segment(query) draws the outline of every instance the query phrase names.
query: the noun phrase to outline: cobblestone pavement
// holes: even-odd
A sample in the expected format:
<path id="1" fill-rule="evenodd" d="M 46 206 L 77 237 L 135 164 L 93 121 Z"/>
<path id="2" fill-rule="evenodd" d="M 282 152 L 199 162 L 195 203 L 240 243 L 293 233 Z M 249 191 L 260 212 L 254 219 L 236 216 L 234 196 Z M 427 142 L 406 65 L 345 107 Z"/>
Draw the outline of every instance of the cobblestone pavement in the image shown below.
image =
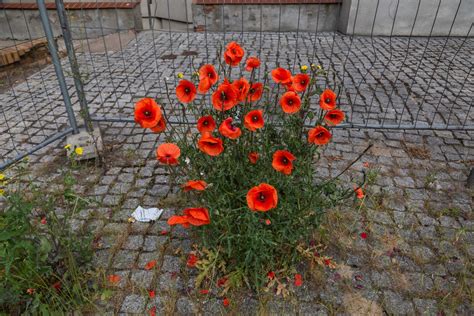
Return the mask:
<path id="1" fill-rule="evenodd" d="M 72 224 L 92 231 L 97 235 L 95 267 L 123 276 L 114 297 L 100 304 L 106 312 L 144 314 L 156 305 L 158 314 L 253 314 L 257 313 L 315 315 L 338 314 L 474 314 L 472 304 L 474 241 L 473 190 L 466 187 L 466 179 L 474 163 L 474 131 L 346 130 L 336 130 L 333 141 L 324 151 L 317 176 L 323 178 L 337 173 L 364 150 L 369 142 L 375 145 L 343 180 L 359 174 L 365 161 L 376 174 L 375 184 L 370 187 L 366 207 L 351 204 L 329 212 L 324 226 L 329 236 L 321 238 L 337 265 L 336 269 L 302 266 L 304 285 L 286 300 L 270 294 L 258 298 L 244 291 L 230 296 L 231 305 L 225 308 L 215 292 L 202 296 L 194 287 L 196 271 L 185 266 L 185 259 L 195 240 L 188 231 L 178 228 L 170 229 L 165 221 L 177 210 L 171 203 L 160 220 L 152 224 L 130 223 L 126 220 L 136 206 L 153 207 L 168 190 L 166 172 L 154 159 L 154 149 L 160 141 L 156 135 L 145 132 L 132 123 L 102 123 L 101 127 L 106 147 L 104 166 L 85 165 L 78 173 L 78 191 L 98 201 L 100 206 L 81 212 Z M 327 68 L 330 56 L 338 76 L 345 79 L 341 103 L 353 122 L 382 122 L 385 115 L 386 122 L 414 123 L 418 101 L 423 104 L 417 121 L 430 123 L 433 115 L 439 123 L 459 124 L 463 119 L 472 125 L 473 117 L 469 111 L 472 98 L 472 78 L 467 76 L 473 64 L 468 55 L 469 49 L 456 50 L 464 39 L 450 39 L 438 64 L 439 54 L 446 39 L 431 39 L 422 67 L 418 67 L 420 50 L 426 45 L 426 39 L 411 39 L 413 49 L 403 64 L 408 39 L 392 38 L 392 46 L 396 48 L 390 56 L 387 38 L 374 39 L 374 48 L 370 38 L 348 38 L 319 36 L 316 54 L 319 62 Z M 94 115 L 131 118 L 134 100 L 146 95 L 164 97 L 163 77 L 170 77 L 170 86 L 174 87 L 173 73 L 189 66 L 190 56 L 179 55 L 176 59 L 161 59 L 171 48 L 157 43 L 167 42 L 168 33 L 140 33 L 138 45 L 129 45 L 123 52 L 109 55 L 82 55 L 80 59 L 86 83 L 87 96 Z M 34 101 L 29 100 L 26 83 L 17 86 L 14 92 L 22 107 L 24 116 L 31 115 L 28 129 L 20 125 L 13 93 L 1 95 L 3 113 L 9 117 L 9 128 L 19 142 L 35 143 L 29 137 L 37 136 L 42 125 L 58 124 L 61 129 L 66 123 L 51 67 L 43 71 L 45 87 L 37 74 L 28 81 Z M 58 176 L 57 170 L 64 162 L 62 146 L 53 145 L 32 157 L 40 179 L 46 187 Z M 281 34 L 279 62 L 292 66 L 296 44 L 294 34 Z M 273 34 L 262 39 L 262 59 L 277 60 L 278 36 Z M 304 65 L 313 54 L 313 39 L 302 37 L 298 41 L 299 58 Z M 173 51 L 177 54 L 188 48 L 186 33 L 172 37 Z M 246 48 L 259 47 L 260 35 L 243 34 Z M 193 49 L 206 41 L 203 34 L 191 34 L 189 47 Z M 2 122 L 1 151 L 12 142 L 4 134 L 5 128 Z M 198 65 L 207 54 L 202 46 L 193 60 Z M 153 259 L 158 261 L 157 270 L 144 270 L 145 263 Z M 33 101 L 37 104 L 37 113 L 26 113 Z M 350 44 L 353 49 L 343 68 L 347 49 Z M 147 290 L 156 290 L 157 297 L 150 299 Z M 366 240 L 358 236 L 363 230 L 369 234 Z M 208 34 L 208 42 L 221 35 Z M 469 40 L 463 44 L 472 49 L 473 42 Z M 444 79 L 450 67 L 448 86 Z M 52 128 L 45 133 L 53 134 L 57 129 Z M 368 68 L 370 75 L 362 80 Z M 216 49 L 208 47 L 210 55 Z"/>

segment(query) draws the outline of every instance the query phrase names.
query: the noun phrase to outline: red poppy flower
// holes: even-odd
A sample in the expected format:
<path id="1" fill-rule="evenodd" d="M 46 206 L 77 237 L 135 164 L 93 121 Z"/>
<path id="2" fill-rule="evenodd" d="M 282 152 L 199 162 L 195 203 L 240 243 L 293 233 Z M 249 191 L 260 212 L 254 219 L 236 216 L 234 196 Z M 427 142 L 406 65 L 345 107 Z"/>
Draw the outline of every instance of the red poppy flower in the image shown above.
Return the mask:
<path id="1" fill-rule="evenodd" d="M 244 55 L 244 51 L 242 47 L 234 41 L 227 45 L 226 50 L 224 53 L 224 59 L 226 63 L 232 66 L 237 66 L 240 62 L 242 59 Z"/>
<path id="2" fill-rule="evenodd" d="M 157 158 L 161 163 L 169 165 L 175 165 L 179 163 L 177 158 L 179 158 L 181 153 L 180 148 L 176 145 L 172 143 L 165 143 L 160 145 L 157 149 L 156 154 L 157 152 Z"/>
<path id="3" fill-rule="evenodd" d="M 115 284 L 119 282 L 120 282 L 121 278 L 121 276 L 117 275 L 109 275 L 108 277 L 108 281 L 113 284 Z"/>
<path id="4" fill-rule="evenodd" d="M 250 163 L 255 164 L 256 164 L 259 158 L 259 154 L 256 152 L 252 152 L 248 154 L 248 158 L 250 162 Z"/>
<path id="5" fill-rule="evenodd" d="M 308 141 L 317 145 L 323 145 L 327 144 L 330 140 L 332 136 L 330 132 L 325 128 L 321 126 L 316 126 L 316 127 L 308 131 Z"/>
<path id="6" fill-rule="evenodd" d="M 216 156 L 220 155 L 223 151 L 224 149 L 222 140 L 218 138 L 210 136 L 211 135 L 205 135 L 200 138 L 198 142 L 198 146 L 201 151 L 211 156 Z"/>
<path id="7" fill-rule="evenodd" d="M 231 84 L 238 93 L 238 99 L 240 102 L 245 101 L 246 98 L 250 88 L 250 86 L 249 82 L 243 77 L 235 81 Z"/>
<path id="8" fill-rule="evenodd" d="M 273 80 L 277 83 L 285 84 L 290 83 L 292 78 L 291 73 L 289 70 L 282 68 L 277 68 L 273 70 L 272 69 L 271 73 Z"/>
<path id="9" fill-rule="evenodd" d="M 232 124 L 233 120 L 231 116 L 223 121 L 219 127 L 219 131 L 223 136 L 228 138 L 231 139 L 237 139 L 241 134 L 241 129 L 237 127 L 236 127 Z"/>
<path id="10" fill-rule="evenodd" d="M 189 103 L 193 101 L 195 99 L 196 95 L 196 88 L 192 82 L 187 80 L 181 80 L 176 88 L 176 94 L 180 102 L 185 103 Z"/>
<path id="11" fill-rule="evenodd" d="M 162 116 L 160 120 L 158 122 L 156 126 L 149 128 L 155 133 L 159 133 L 163 132 L 166 128 L 166 123 L 164 117 Z"/>
<path id="12" fill-rule="evenodd" d="M 156 294 L 157 293 L 153 290 L 149 290 L 148 293 L 150 298 L 155 298 Z"/>
<path id="13" fill-rule="evenodd" d="M 253 83 L 250 88 L 247 95 L 247 100 L 251 102 L 257 101 L 261 98 L 263 91 L 263 84 L 261 83 Z"/>
<path id="14" fill-rule="evenodd" d="M 324 259 L 324 263 L 326 266 L 330 266 L 331 262 L 331 260 L 329 259 Z"/>
<path id="15" fill-rule="evenodd" d="M 190 267 L 195 267 L 199 259 L 197 256 L 191 253 L 188 255 L 187 262 L 187 266 Z"/>
<path id="16" fill-rule="evenodd" d="M 275 277 L 275 273 L 272 271 L 271 271 L 267 273 L 267 277 L 268 279 L 273 280 Z"/>
<path id="17" fill-rule="evenodd" d="M 238 99 L 239 93 L 231 84 L 226 81 L 221 84 L 218 88 L 212 95 L 212 100 L 213 106 L 216 110 L 221 111 L 226 111 L 234 107 L 239 101 Z"/>
<path id="18" fill-rule="evenodd" d="M 215 121 L 212 116 L 208 115 L 210 116 L 204 116 L 200 118 L 199 119 L 197 123 L 197 129 L 198 129 L 200 133 L 208 132 L 212 132 L 215 129 L 216 125 Z"/>
<path id="19" fill-rule="evenodd" d="M 265 223 L 267 226 L 270 225 L 271 225 L 271 220 L 267 219 L 266 218 Z"/>
<path id="20" fill-rule="evenodd" d="M 209 79 L 207 78 L 203 78 L 205 79 L 200 80 L 197 89 L 200 94 L 204 94 L 208 92 L 208 91 L 211 87 L 211 84 Z"/>
<path id="21" fill-rule="evenodd" d="M 360 235 L 361 238 L 365 240 L 368 236 L 369 235 L 365 232 L 362 232 Z"/>
<path id="22" fill-rule="evenodd" d="M 199 70 L 199 78 L 201 81 L 205 79 L 208 79 L 210 84 L 212 85 L 216 84 L 219 78 L 219 77 L 213 65 L 209 64 L 205 64 L 207 65 L 203 65 Z"/>
<path id="23" fill-rule="evenodd" d="M 186 216 L 188 220 L 189 224 L 193 225 L 194 226 L 199 226 L 206 225 L 210 223 L 210 218 L 208 209 L 201 207 L 197 208 L 190 208 L 183 210 L 184 216 Z"/>
<path id="24" fill-rule="evenodd" d="M 286 175 L 290 175 L 292 172 L 293 167 L 293 163 L 292 162 L 296 159 L 295 156 L 288 151 L 286 150 L 277 150 L 273 155 L 272 167 L 276 170 L 276 171 L 281 172 Z"/>
<path id="25" fill-rule="evenodd" d="M 209 294 L 209 290 L 207 289 L 201 289 L 199 292 L 200 294 L 205 295 Z"/>
<path id="26" fill-rule="evenodd" d="M 280 100 L 280 104 L 282 108 L 283 111 L 288 114 L 292 114 L 298 112 L 301 106 L 301 100 L 299 96 L 294 92 L 293 91 L 289 91 L 285 93 L 284 93 L 281 99 Z"/>
<path id="27" fill-rule="evenodd" d="M 292 79 L 292 87 L 295 91 L 300 92 L 301 92 L 305 91 L 310 82 L 310 78 L 309 75 L 305 74 L 296 74 Z"/>
<path id="28" fill-rule="evenodd" d="M 247 71 L 251 71 L 259 67 L 260 65 L 260 60 L 256 57 L 249 57 L 246 61 L 246 66 L 245 70 Z"/>
<path id="29" fill-rule="evenodd" d="M 157 264 L 157 260 L 152 260 L 148 262 L 147 262 L 144 268 L 145 270 L 149 270 L 153 269 L 156 265 Z"/>
<path id="30" fill-rule="evenodd" d="M 205 181 L 201 180 L 188 180 L 183 186 L 183 190 L 186 192 L 188 192 L 192 190 L 202 191 L 206 189 L 207 185 L 207 184 Z"/>
<path id="31" fill-rule="evenodd" d="M 263 111 L 261 110 L 253 110 L 251 111 L 245 115 L 244 120 L 244 125 L 248 130 L 252 131 L 256 131 L 256 130 L 261 128 L 264 126 Z"/>
<path id="32" fill-rule="evenodd" d="M 225 285 L 227 281 L 227 278 L 225 277 L 218 279 L 217 284 L 218 287 L 221 287 Z"/>
<path id="33" fill-rule="evenodd" d="M 159 233 L 162 235 L 167 235 L 168 233 L 168 231 L 167 230 L 163 230 Z"/>
<path id="34" fill-rule="evenodd" d="M 208 210 L 205 208 L 199 207 L 201 208 L 190 208 L 183 210 L 184 215 L 176 215 L 172 216 L 168 219 L 168 223 L 170 226 L 175 225 L 181 225 L 187 229 L 190 225 L 196 226 L 200 226 L 205 225 L 210 223 L 210 218 Z"/>
<path id="35" fill-rule="evenodd" d="M 40 221 L 41 224 L 46 225 L 47 223 L 47 221 L 46 217 L 42 217 Z"/>
<path id="36" fill-rule="evenodd" d="M 60 281 L 56 281 L 58 282 L 55 282 L 52 286 L 55 290 L 59 292 L 61 289 L 62 285 Z"/>
<path id="37" fill-rule="evenodd" d="M 35 289 L 33 288 L 28 288 L 26 291 L 27 294 L 32 295 L 35 293 Z"/>
<path id="38" fill-rule="evenodd" d="M 272 186 L 266 183 L 261 183 L 261 184 L 249 190 L 246 197 L 247 203 L 250 210 L 255 211 L 267 211 L 276 207 L 278 202 L 278 195 L 276 189 Z"/>
<path id="39" fill-rule="evenodd" d="M 301 286 L 302 286 L 303 282 L 302 275 L 300 274 L 295 274 L 294 283 L 294 285 L 298 287 Z"/>
<path id="40" fill-rule="evenodd" d="M 345 113 L 339 110 L 335 109 L 329 111 L 325 114 L 324 119 L 329 125 L 337 125 L 341 123 L 345 118 Z"/>
<path id="41" fill-rule="evenodd" d="M 185 228 L 188 228 L 190 225 L 187 216 L 179 215 L 174 215 L 170 217 L 167 222 L 169 226 L 177 225 L 181 225 Z"/>
<path id="42" fill-rule="evenodd" d="M 157 307 L 155 306 L 154 306 L 150 308 L 149 312 L 149 316 L 156 316 L 156 311 Z"/>
<path id="43" fill-rule="evenodd" d="M 134 118 L 135 122 L 139 124 L 143 128 L 151 128 L 156 126 L 160 120 L 162 116 L 161 110 L 159 106 L 153 99 L 149 98 L 144 98 L 135 103 Z"/>
<path id="44" fill-rule="evenodd" d="M 336 105 L 336 95 L 332 90 L 328 89 L 326 89 L 320 96 L 320 107 L 324 110 L 331 110 L 335 109 Z"/>
<path id="45" fill-rule="evenodd" d="M 296 90 L 293 85 L 293 79 L 292 77 L 291 81 L 285 84 L 282 85 L 285 87 L 286 91 L 289 91 L 296 92 Z"/>
<path id="46" fill-rule="evenodd" d="M 206 64 L 199 69 L 199 79 L 200 79 L 198 87 L 198 92 L 202 94 L 206 93 L 211 87 L 213 85 L 217 82 L 219 77 L 214 67 L 215 66 L 209 65 L 211 64 Z"/>
<path id="47" fill-rule="evenodd" d="M 354 190 L 356 194 L 356 196 L 358 199 L 362 199 L 366 196 L 365 195 L 363 191 L 362 188 L 359 187 Z"/>
<path id="48" fill-rule="evenodd" d="M 228 298 L 224 298 L 223 301 L 223 305 L 226 307 L 230 305 L 230 300 Z"/>

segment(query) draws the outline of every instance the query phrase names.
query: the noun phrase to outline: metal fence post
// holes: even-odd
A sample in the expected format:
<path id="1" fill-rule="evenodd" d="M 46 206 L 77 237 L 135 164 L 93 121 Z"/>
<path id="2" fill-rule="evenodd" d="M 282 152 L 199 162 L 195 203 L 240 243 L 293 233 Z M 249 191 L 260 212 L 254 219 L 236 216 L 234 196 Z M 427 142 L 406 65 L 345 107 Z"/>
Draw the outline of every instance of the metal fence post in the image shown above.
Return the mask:
<path id="1" fill-rule="evenodd" d="M 58 16 L 62 31 L 64 41 L 74 80 L 74 82 L 80 105 L 81 109 L 81 115 L 84 120 L 85 126 L 87 132 L 91 132 L 93 129 L 87 104 L 80 72 L 76 57 L 73 43 L 67 16 L 65 9 L 63 0 L 55 0 L 56 8 Z"/>
<path id="2" fill-rule="evenodd" d="M 67 87 L 64 75 L 58 54 L 55 41 L 50 22 L 49 21 L 46 6 L 44 0 L 37 0 L 38 10 L 39 8 L 40 17 L 47 40 L 49 49 L 56 74 L 65 105 L 68 118 L 72 129 L 74 134 L 77 134 L 78 132 L 77 122 L 74 113 L 69 93 Z"/>

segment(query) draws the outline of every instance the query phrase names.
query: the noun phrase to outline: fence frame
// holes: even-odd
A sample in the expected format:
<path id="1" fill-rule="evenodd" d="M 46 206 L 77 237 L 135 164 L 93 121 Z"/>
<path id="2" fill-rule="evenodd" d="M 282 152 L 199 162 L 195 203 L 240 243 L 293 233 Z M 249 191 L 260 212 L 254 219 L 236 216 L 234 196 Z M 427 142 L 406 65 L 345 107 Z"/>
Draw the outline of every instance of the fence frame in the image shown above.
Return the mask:
<path id="1" fill-rule="evenodd" d="M 66 78 L 62 67 L 47 10 L 45 0 L 36 0 L 42 24 L 46 37 L 48 43 L 48 47 L 63 100 L 67 115 L 69 127 L 47 138 L 37 145 L 9 160 L 0 163 L 0 170 L 4 169 L 8 166 L 70 134 L 77 134 L 79 131 L 78 123 L 73 108 L 71 99 L 66 82 Z M 80 108 L 80 116 L 84 121 L 84 125 L 87 132 L 92 132 L 92 122 L 111 122 L 134 123 L 133 118 L 127 117 L 112 117 L 96 115 L 90 115 L 85 95 L 84 84 L 83 80 L 80 75 L 80 68 L 78 63 L 71 33 L 71 28 L 68 19 L 63 0 L 55 0 L 56 9 L 59 19 L 61 27 L 61 32 L 66 48 L 75 88 L 78 97 Z M 444 124 L 440 124 L 420 125 L 418 121 L 418 114 L 423 105 L 419 105 L 418 112 L 413 124 L 402 124 L 403 111 L 398 124 L 385 124 L 385 120 L 380 124 L 370 124 L 368 119 L 366 123 L 349 122 L 341 124 L 336 128 L 349 129 L 366 129 L 389 130 L 437 130 L 470 131 L 474 131 L 474 122 L 467 122 L 472 106 L 472 98 L 466 118 L 462 125 L 450 124 L 450 119 Z M 169 52 L 171 56 L 173 53 L 173 47 L 171 22 L 170 9 L 170 1 L 167 0 L 168 26 L 169 40 Z M 422 58 L 423 58 L 432 34 L 440 6 L 442 0 L 439 0 L 435 18 L 434 18 L 427 44 L 424 49 Z M 343 67 L 344 71 L 342 75 L 344 80 L 345 64 L 350 55 L 354 35 L 350 35 L 350 43 L 349 50 L 346 55 Z M 223 0 L 214 2 L 221 7 L 223 17 L 224 15 L 224 6 L 230 4 L 230 1 Z M 470 27 L 468 32 L 457 52 L 461 49 L 464 44 L 470 37 L 471 31 L 474 25 L 474 22 Z M 298 17 L 297 44 L 296 51 L 298 48 L 298 33 L 300 22 L 300 13 L 302 4 L 294 4 L 298 6 Z M 463 0 L 459 0 L 458 7 L 449 32 L 450 35 L 460 7 Z M 357 0 L 357 10 L 352 29 L 355 29 L 359 10 L 359 6 L 360 0 Z M 225 40 L 226 30 L 225 21 L 222 19 L 222 33 Z M 377 5 L 372 28 L 375 24 L 380 0 L 377 0 Z M 400 0 L 397 0 L 397 8 L 393 22 L 392 29 L 396 19 Z M 243 18 L 244 10 L 242 4 L 242 37 L 244 33 L 244 27 Z M 445 48 L 450 37 L 448 36 L 441 51 L 441 55 Z M 471 72 L 472 68 L 464 79 L 463 88 Z M 449 72 L 448 67 L 444 89 L 446 89 Z M 316 24 L 314 35 L 318 36 L 318 24 Z M 260 24 L 260 43 L 262 39 L 262 27 Z M 188 47 L 189 45 L 189 27 L 186 31 L 188 38 Z M 278 32 L 278 45 L 280 42 L 280 29 Z M 418 10 L 423 0 L 418 0 Z M 413 32 L 416 22 L 416 17 L 411 31 Z M 261 11 L 263 6 L 264 1 L 259 4 Z M 190 0 L 186 0 L 186 16 L 187 14 L 187 5 Z M 205 29 L 206 45 L 208 32 Z M 390 36 L 390 50 L 392 43 L 392 36 Z M 371 33 L 370 38 L 373 46 L 373 38 Z M 425 102 L 426 92 L 421 103 Z M 280 5 L 280 18 L 281 20 L 281 3 Z M 318 12 L 318 19 L 316 23 L 319 22 L 319 9 Z M 428 88 L 431 86 L 432 76 Z M 406 102 L 406 98 L 403 110 L 405 110 Z M 152 27 L 152 35 L 155 30 Z M 279 52 L 277 52 L 277 60 L 279 56 Z M 393 100 L 389 100 L 393 106 Z M 336 31 L 334 31 L 334 38 L 336 35 Z M 418 68 L 422 65 L 420 61 Z M 206 22 L 207 14 L 204 17 Z M 180 122 L 170 122 L 175 124 Z M 262 16 L 262 10 L 259 14 Z M 359 86 L 363 83 L 361 80 Z M 281 22 L 279 21 L 279 29 Z M 398 72 L 396 80 L 398 80 Z M 188 122 L 193 124 L 196 122 Z M 294 66 L 296 62 L 295 57 Z M 152 25 L 151 21 L 148 22 Z"/>

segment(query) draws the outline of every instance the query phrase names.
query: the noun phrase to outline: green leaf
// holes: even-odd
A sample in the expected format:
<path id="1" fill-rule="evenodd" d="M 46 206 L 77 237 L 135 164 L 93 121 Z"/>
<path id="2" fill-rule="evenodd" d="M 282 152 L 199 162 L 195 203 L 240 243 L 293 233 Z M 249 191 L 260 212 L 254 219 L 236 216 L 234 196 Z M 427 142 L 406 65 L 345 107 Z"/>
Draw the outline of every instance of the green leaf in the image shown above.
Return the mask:
<path id="1" fill-rule="evenodd" d="M 112 297 L 114 292 L 113 290 L 109 289 L 104 289 L 101 294 L 100 298 L 102 301 L 106 301 Z"/>

